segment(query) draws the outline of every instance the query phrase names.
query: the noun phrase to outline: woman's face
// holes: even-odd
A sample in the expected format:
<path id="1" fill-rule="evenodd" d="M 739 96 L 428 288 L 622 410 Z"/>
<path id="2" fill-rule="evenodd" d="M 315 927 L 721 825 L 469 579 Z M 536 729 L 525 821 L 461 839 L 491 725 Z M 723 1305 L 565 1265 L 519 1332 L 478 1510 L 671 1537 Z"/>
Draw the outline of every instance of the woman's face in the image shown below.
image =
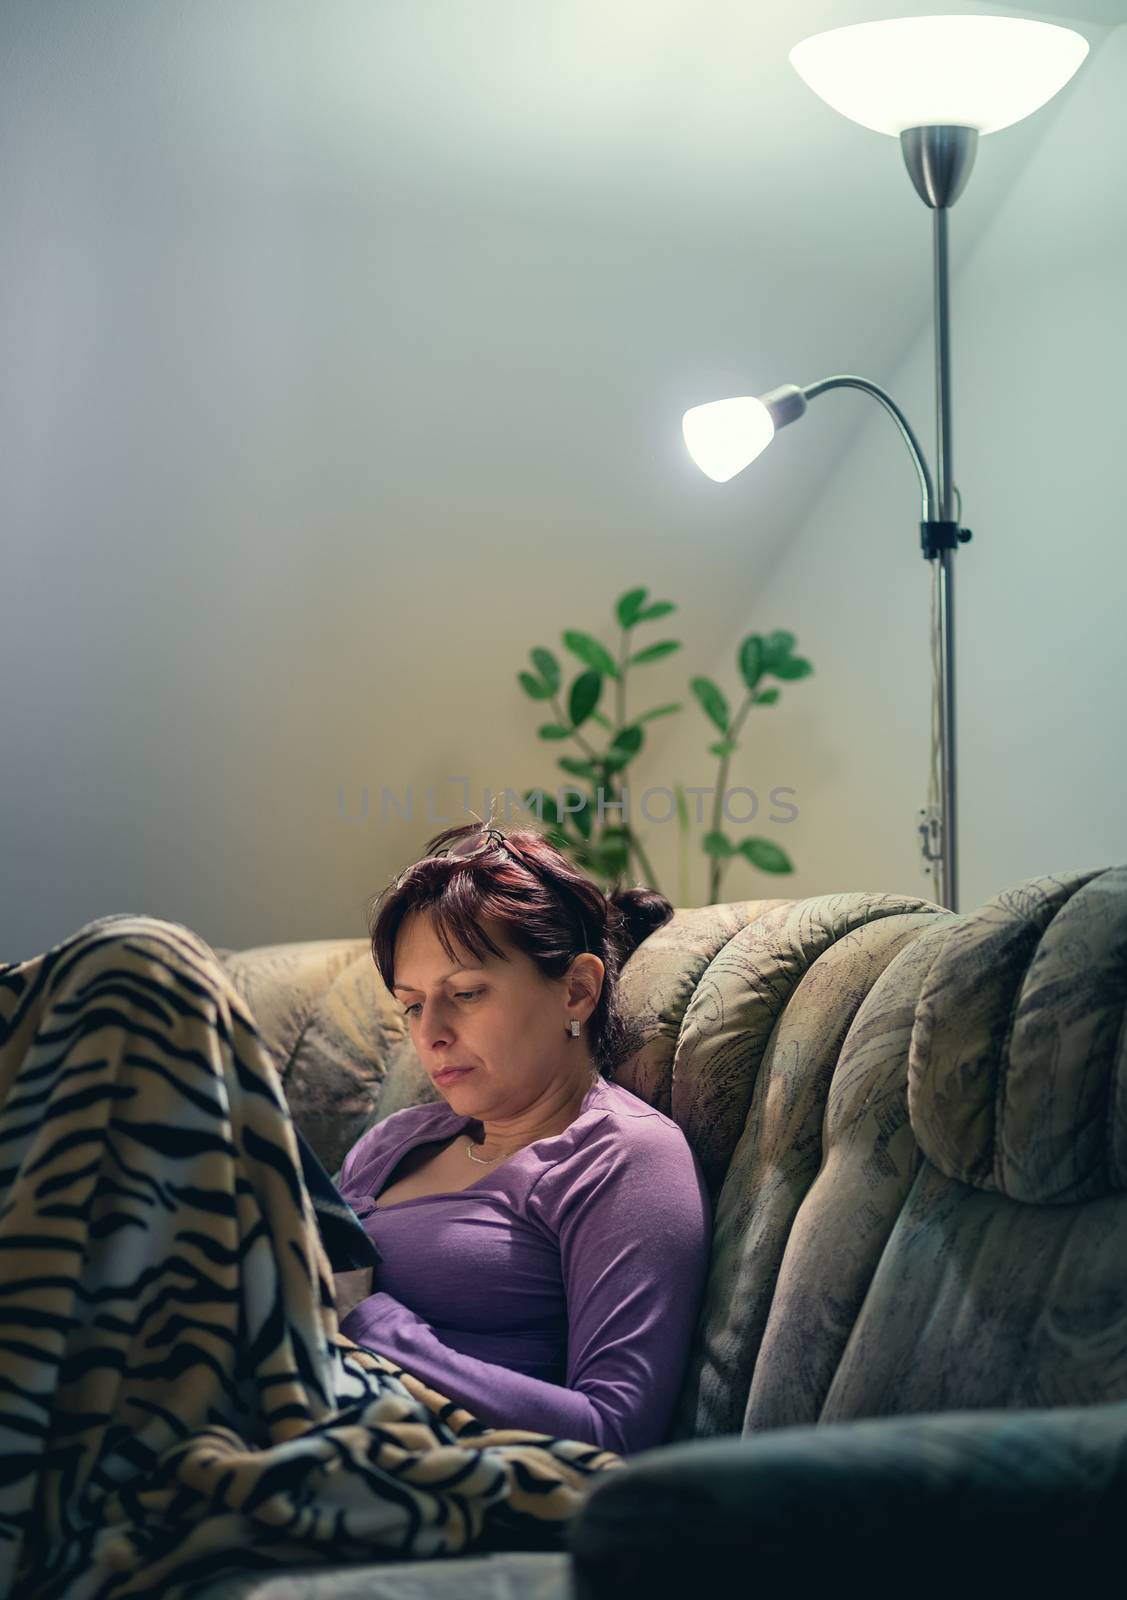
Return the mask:
<path id="1" fill-rule="evenodd" d="M 492 922 L 485 925 L 490 938 L 505 952 L 505 961 L 486 952 L 482 962 L 456 946 L 454 959 L 447 955 L 426 913 L 411 913 L 401 926 L 395 945 L 395 993 L 404 1008 L 411 1037 L 420 1061 L 433 1080 L 442 1069 L 456 1066 L 474 1069 L 435 1086 L 456 1112 L 493 1122 L 517 1116 L 591 1079 L 592 1061 L 585 1037 L 571 1038 L 567 1030 L 570 1017 L 586 1023 L 598 1000 L 604 971 L 602 960 L 590 953 L 577 957 L 562 979 L 548 980 L 526 954 L 513 946 Z"/>

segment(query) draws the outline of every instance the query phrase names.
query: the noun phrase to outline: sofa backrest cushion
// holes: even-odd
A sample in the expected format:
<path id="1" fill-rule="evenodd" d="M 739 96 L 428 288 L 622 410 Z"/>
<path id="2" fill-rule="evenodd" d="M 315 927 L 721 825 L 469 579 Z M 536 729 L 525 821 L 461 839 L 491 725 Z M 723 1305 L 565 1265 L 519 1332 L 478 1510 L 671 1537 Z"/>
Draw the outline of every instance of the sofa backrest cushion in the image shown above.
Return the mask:
<path id="1" fill-rule="evenodd" d="M 908 1093 L 912 1125 L 922 1150 L 939 1171 L 972 1186 L 1033 1204 L 1067 1204 L 1125 1192 L 1127 1181 L 1127 867 L 1072 875 L 1046 877 L 1005 892 L 952 928 L 922 984 L 909 1060 Z"/>
<path id="2" fill-rule="evenodd" d="M 819 1263 L 806 1291 L 793 1272 L 788 1287 L 804 1302 L 771 1319 L 779 1281 L 799 1212 L 823 1170 L 827 1103 L 847 1038 L 854 1038 L 859 1053 L 851 1074 L 839 1081 L 865 1099 L 880 1068 L 858 1013 L 887 967 L 933 925 L 947 926 L 953 914 L 911 897 L 853 892 L 780 905 L 734 935 L 703 975 L 687 1012 L 675 1055 L 674 1090 L 688 1097 L 694 1113 L 681 1121 L 698 1152 L 711 1150 L 721 1182 L 715 1211 L 712 1259 L 698 1334 L 670 1438 L 683 1439 L 742 1431 L 762 1342 L 769 1333 L 784 1370 L 803 1383 L 802 1363 L 829 1360 L 829 1374 L 807 1381 L 825 1388 L 837 1360 L 823 1340 L 827 1321 L 845 1318 L 898 1214 L 917 1155 L 907 1122 L 902 1054 L 891 1100 L 886 1088 L 867 1147 L 846 1149 L 819 1188 L 814 1209 L 825 1209 L 812 1250 Z M 820 1274 L 828 1268 L 841 1287 L 839 1304 L 833 1287 L 819 1293 Z M 906 1051 L 912 1007 L 897 1017 Z M 785 1399 L 763 1396 L 759 1403 L 786 1407 Z"/>
<path id="3" fill-rule="evenodd" d="M 810 1135 L 816 1115 L 792 1137 L 768 1115 L 771 1099 L 799 1104 L 818 1072 L 779 1061 L 789 1013 L 801 1034 L 825 1026 L 801 988 L 788 1006 L 744 1132 L 751 1151 L 737 1150 L 720 1203 L 722 1245 L 712 1271 L 734 1258 L 746 1263 L 735 1291 L 744 1331 L 712 1310 L 701 1332 L 702 1373 L 684 1429 L 750 1431 L 792 1424 L 961 1409 L 1042 1407 L 1087 1404 L 1127 1398 L 1127 1200 L 1120 1181 L 1123 1011 L 1127 995 L 1127 871 L 1120 868 L 1030 880 L 960 918 L 942 912 L 887 964 L 856 1011 L 831 1071 L 817 1171 L 811 1180 L 792 1154 Z M 741 1416 L 735 1398 L 748 1373 L 747 1405 Z M 756 1293 L 769 1300 L 761 1334 Z M 742 1207 L 727 1191 L 740 1184 Z"/>

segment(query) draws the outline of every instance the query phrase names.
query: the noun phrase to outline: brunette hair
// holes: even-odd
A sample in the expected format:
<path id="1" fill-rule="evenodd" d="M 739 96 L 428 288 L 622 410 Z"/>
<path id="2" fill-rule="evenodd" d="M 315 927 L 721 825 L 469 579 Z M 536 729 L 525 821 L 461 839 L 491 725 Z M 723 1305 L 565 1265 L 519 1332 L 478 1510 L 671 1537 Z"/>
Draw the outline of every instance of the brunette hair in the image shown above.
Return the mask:
<path id="1" fill-rule="evenodd" d="M 549 980 L 564 976 L 576 954 L 589 950 L 603 961 L 605 972 L 599 1000 L 587 1024 L 591 1053 L 599 1075 L 606 1077 L 642 1044 L 641 1037 L 619 1008 L 618 977 L 627 959 L 647 935 L 673 917 L 673 906 L 663 895 L 641 886 L 616 890 L 609 898 L 548 840 L 534 829 L 517 829 L 505 834 L 497 826 L 474 823 L 447 828 L 427 842 L 424 856 L 404 870 L 370 905 L 369 924 L 373 961 L 388 991 L 394 989 L 394 945 L 402 922 L 411 911 L 429 911 L 441 945 L 451 959 L 457 959 L 454 940 L 481 961 L 486 950 L 504 957 L 481 925 L 486 918 L 501 925 L 512 944 L 530 957 Z"/>

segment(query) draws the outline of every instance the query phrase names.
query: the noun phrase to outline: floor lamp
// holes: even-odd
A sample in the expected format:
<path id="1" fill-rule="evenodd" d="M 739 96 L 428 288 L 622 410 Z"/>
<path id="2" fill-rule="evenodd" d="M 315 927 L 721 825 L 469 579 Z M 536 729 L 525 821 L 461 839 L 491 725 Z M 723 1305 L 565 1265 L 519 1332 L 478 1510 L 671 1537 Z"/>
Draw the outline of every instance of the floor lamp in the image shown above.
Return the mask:
<path id="1" fill-rule="evenodd" d="M 979 136 L 1007 127 L 1038 110 L 1072 78 L 1089 50 L 1081 34 L 1058 25 L 1008 17 L 957 15 L 904 18 L 847 26 L 809 37 L 790 50 L 789 60 L 803 81 L 834 109 L 871 130 L 897 137 L 914 188 L 933 214 L 933 242 L 937 471 L 934 481 L 914 432 L 893 399 L 874 383 L 854 375 L 835 375 L 804 386 L 786 384 L 754 398 L 744 396 L 697 405 L 683 415 L 683 435 L 692 459 L 714 481 L 727 482 L 760 454 L 780 427 L 802 416 L 810 399 L 834 388 L 851 387 L 870 394 L 892 416 L 913 458 L 922 500 L 921 547 L 932 568 L 932 732 L 928 803 L 920 812 L 921 851 L 933 875 L 942 869 L 935 895 L 947 909 L 958 911 L 957 810 L 955 716 L 953 557 L 958 544 L 972 535 L 960 526 L 963 506 L 952 476 L 948 251 L 948 214 L 970 177 Z"/>

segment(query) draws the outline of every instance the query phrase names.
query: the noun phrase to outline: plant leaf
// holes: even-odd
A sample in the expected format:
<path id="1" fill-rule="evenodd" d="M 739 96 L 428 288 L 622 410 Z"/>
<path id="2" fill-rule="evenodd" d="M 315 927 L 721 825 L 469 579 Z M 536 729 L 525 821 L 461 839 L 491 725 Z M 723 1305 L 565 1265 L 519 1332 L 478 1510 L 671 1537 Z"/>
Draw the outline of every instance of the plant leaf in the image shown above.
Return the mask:
<path id="1" fill-rule="evenodd" d="M 559 740 L 570 737 L 571 729 L 561 723 L 541 725 L 538 731 L 539 737 L 544 740 Z"/>
<path id="2" fill-rule="evenodd" d="M 732 856 L 735 852 L 734 847 L 722 832 L 707 832 L 703 837 L 701 842 L 703 850 L 708 854 L 715 857 L 726 858 Z"/>
<path id="3" fill-rule="evenodd" d="M 683 788 L 679 783 L 675 785 L 675 793 L 679 823 L 681 829 L 688 829 L 689 823 L 688 810 Z"/>
<path id="4" fill-rule="evenodd" d="M 644 742 L 644 730 L 635 723 L 628 725 L 622 729 L 608 748 L 604 759 L 608 772 L 619 771 L 641 749 Z"/>
<path id="5" fill-rule="evenodd" d="M 729 710 L 726 698 L 717 684 L 705 677 L 697 677 L 691 680 L 691 688 L 705 713 L 722 732 L 727 733 L 729 725 Z"/>
<path id="6" fill-rule="evenodd" d="M 775 672 L 775 663 L 790 656 L 796 641 L 794 634 L 784 630 L 775 630 L 763 642 L 763 671 Z"/>
<path id="7" fill-rule="evenodd" d="M 569 818 L 573 821 L 577 831 L 585 839 L 590 839 L 592 830 L 592 813 L 589 800 L 585 798 L 582 806 L 577 809 L 568 811 Z"/>
<path id="8" fill-rule="evenodd" d="M 609 748 L 610 751 L 619 752 L 632 756 L 638 753 L 644 744 L 644 730 L 634 722 L 623 728 L 617 735 Z"/>
<path id="9" fill-rule="evenodd" d="M 607 731 L 610 732 L 613 728 L 613 724 L 609 718 L 596 709 L 591 715 L 591 720 L 595 721 Z"/>
<path id="10" fill-rule="evenodd" d="M 562 636 L 565 645 L 589 667 L 607 676 L 617 679 L 620 675 L 615 662 L 602 644 L 592 636 L 582 631 L 568 630 Z"/>
<path id="11" fill-rule="evenodd" d="M 579 841 L 569 841 L 571 852 L 576 865 L 585 868 L 593 867 L 597 870 L 601 870 L 594 858 L 593 851 L 580 839 Z"/>
<path id="12" fill-rule="evenodd" d="M 798 657 L 788 657 L 777 660 L 770 670 L 774 676 L 787 680 L 799 679 L 813 673 L 813 666 L 807 659 Z"/>
<path id="13" fill-rule="evenodd" d="M 683 709 L 681 703 L 671 703 L 645 712 L 636 717 L 635 721 L 640 724 L 664 715 L 675 713 Z"/>
<path id="14" fill-rule="evenodd" d="M 627 665 L 633 665 L 642 664 L 662 658 L 681 648 L 681 641 L 665 640 L 650 646 L 634 654 L 627 659 Z"/>
<path id="15" fill-rule="evenodd" d="M 572 775 L 580 778 L 593 779 L 599 776 L 600 770 L 595 763 L 587 759 L 565 756 L 557 759 L 557 765 L 562 769 Z"/>
<path id="16" fill-rule="evenodd" d="M 755 695 L 753 702 L 755 704 L 764 705 L 776 703 L 779 697 L 779 690 L 776 688 L 770 688 Z"/>
<path id="17" fill-rule="evenodd" d="M 638 618 L 638 613 L 645 601 L 648 589 L 644 587 L 639 587 L 626 592 L 619 599 L 616 606 L 616 612 L 619 623 L 625 629 L 632 627 Z"/>
<path id="18" fill-rule="evenodd" d="M 625 840 L 612 837 L 608 840 L 600 840 L 595 853 L 601 868 L 608 877 L 614 877 L 626 870 L 629 858 L 629 849 Z"/>
<path id="19" fill-rule="evenodd" d="M 532 809 L 535 815 L 541 820 L 547 820 L 551 823 L 558 824 L 559 820 L 559 812 L 555 799 L 550 795 L 544 793 L 542 789 L 532 789 L 525 792 L 522 798 L 522 805 L 527 809 Z M 536 808 L 536 799 L 539 794 L 539 809 Z"/>
<path id="20" fill-rule="evenodd" d="M 543 647 L 535 647 L 530 652 L 531 658 L 545 684 L 549 686 L 549 693 L 555 693 L 560 688 L 561 676 L 560 667 L 557 659 L 551 651 Z"/>
<path id="21" fill-rule="evenodd" d="M 579 675 L 574 681 L 570 689 L 568 710 L 573 726 L 577 728 L 585 722 L 599 700 L 603 679 L 601 673 L 590 670 Z"/>
<path id="22" fill-rule="evenodd" d="M 740 647 L 738 661 L 740 673 L 748 689 L 754 691 L 764 669 L 764 650 L 762 638 L 756 634 L 751 634 L 745 638 Z"/>
<path id="23" fill-rule="evenodd" d="M 793 872 L 794 868 L 786 853 L 772 842 L 762 838 L 743 839 L 738 846 L 739 852 L 743 854 L 749 862 L 761 870 L 770 873 L 786 873 Z"/>
<path id="24" fill-rule="evenodd" d="M 724 740 L 713 744 L 708 747 L 710 752 L 719 757 L 729 754 L 737 747 L 736 741 L 730 738 Z"/>
<path id="25" fill-rule="evenodd" d="M 552 691 L 549 687 L 527 671 L 522 671 L 517 675 L 524 691 L 532 698 L 536 700 L 543 700 L 551 697 Z"/>
<path id="26" fill-rule="evenodd" d="M 635 620 L 639 622 L 642 621 L 655 620 L 660 617 L 671 613 L 676 610 L 675 604 L 670 602 L 655 602 L 637 613 Z"/>

